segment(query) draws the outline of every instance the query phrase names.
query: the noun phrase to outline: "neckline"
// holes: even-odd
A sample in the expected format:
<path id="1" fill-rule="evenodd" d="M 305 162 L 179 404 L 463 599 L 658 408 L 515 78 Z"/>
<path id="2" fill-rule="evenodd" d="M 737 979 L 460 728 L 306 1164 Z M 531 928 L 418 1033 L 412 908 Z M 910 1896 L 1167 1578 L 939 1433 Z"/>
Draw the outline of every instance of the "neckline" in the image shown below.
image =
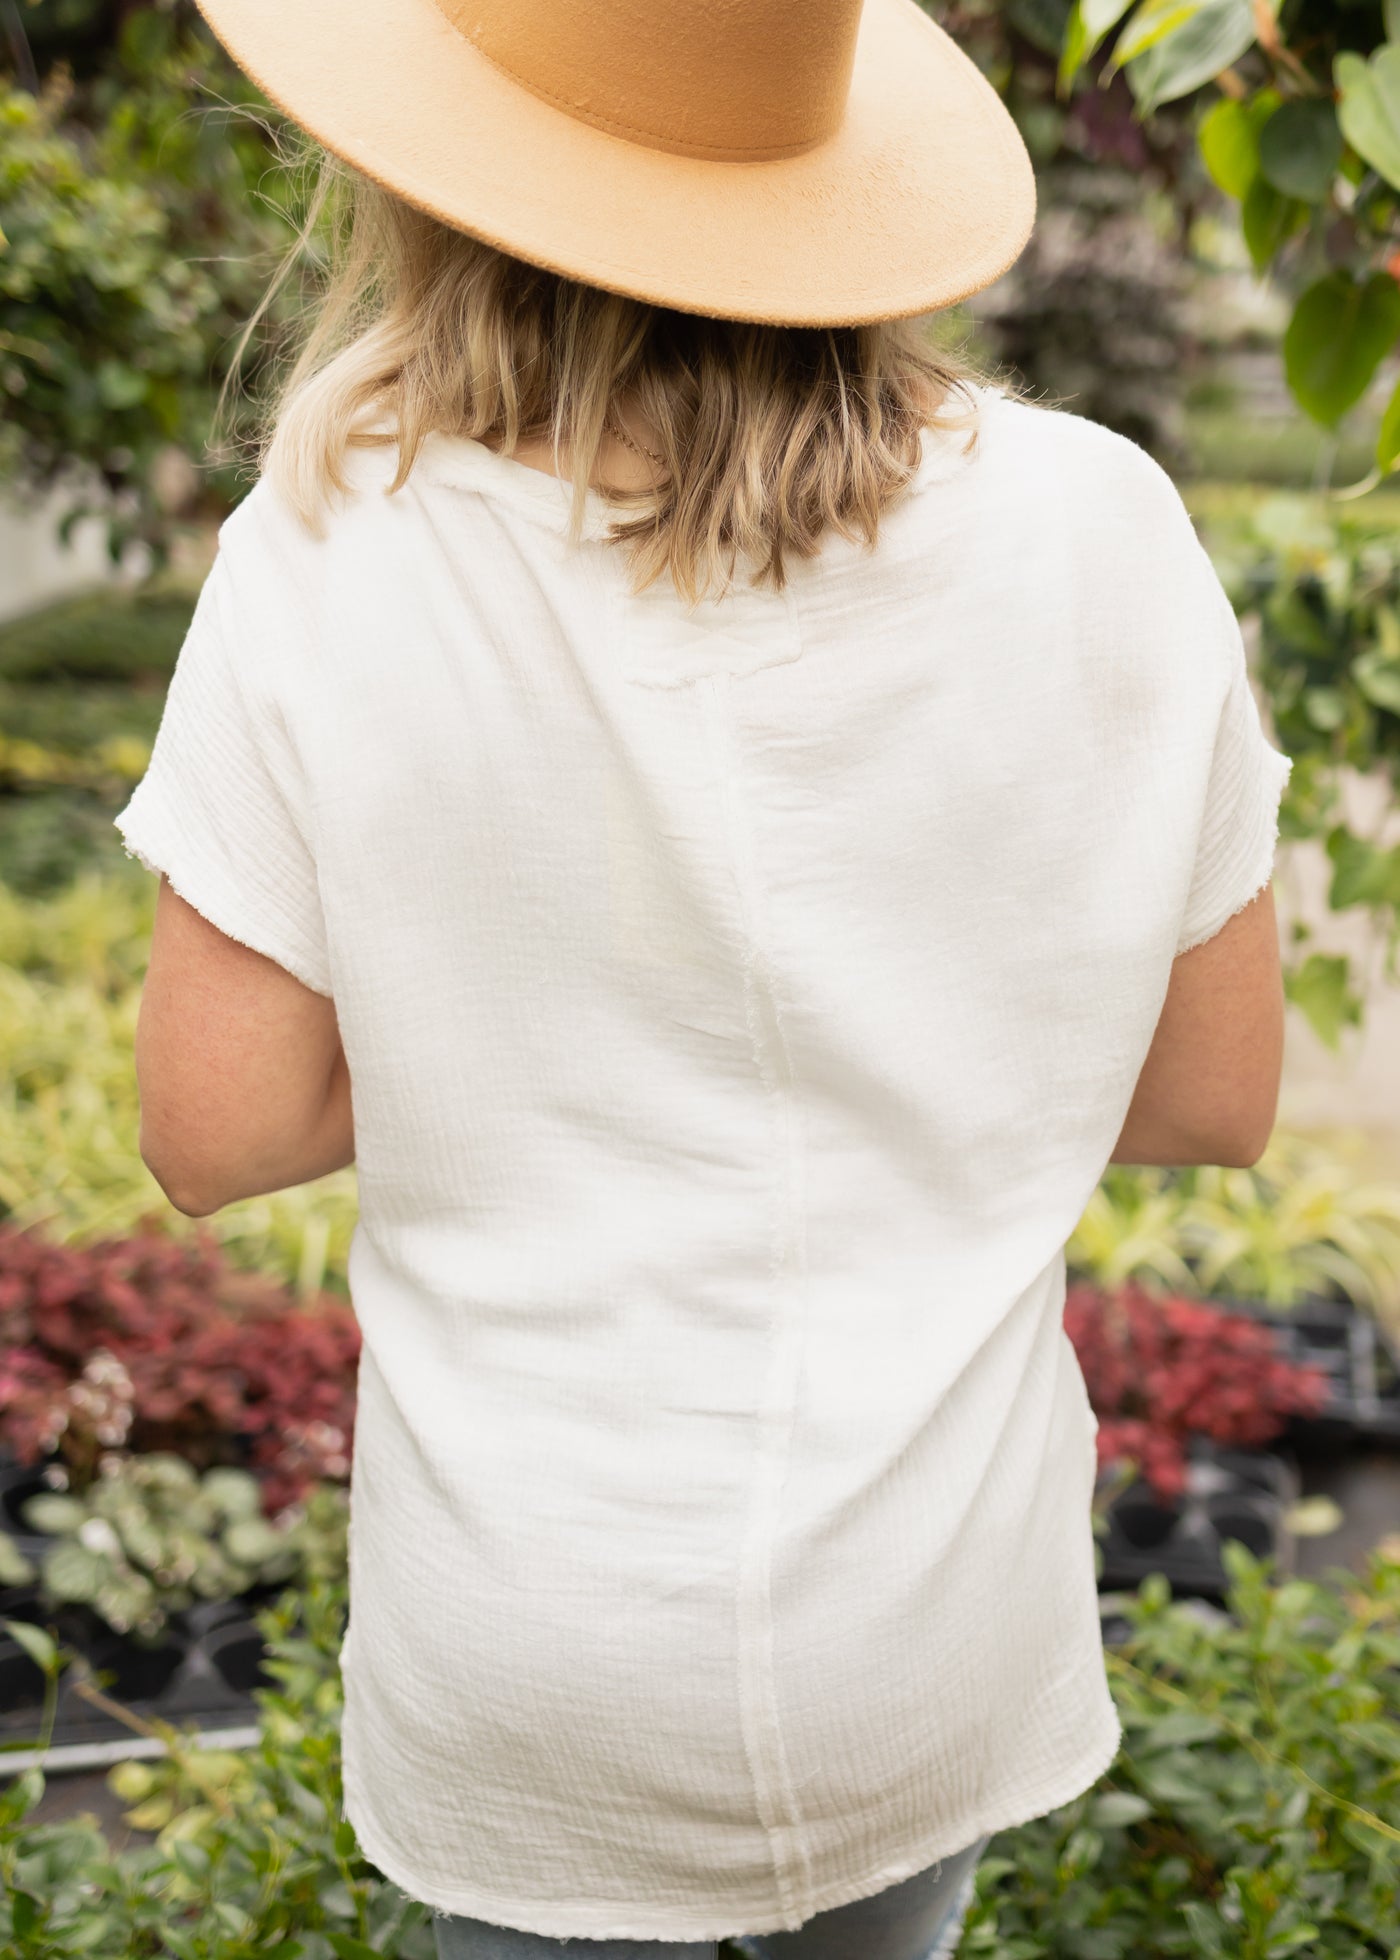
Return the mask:
<path id="1" fill-rule="evenodd" d="M 493 450 L 476 438 L 435 432 L 426 437 L 413 471 L 445 485 L 475 489 L 562 532 L 567 532 L 573 487 L 569 481 Z M 931 484 L 952 478 L 970 458 L 965 452 L 973 431 L 925 425 L 921 432 L 920 460 L 902 495 L 916 494 Z M 634 508 L 616 502 L 591 487 L 585 493 L 583 536 L 589 539 L 605 538 L 612 524 L 636 515 Z M 967 385 L 976 405 L 978 430 L 984 428 L 989 410 L 1004 397 L 994 384 L 972 382 Z"/>

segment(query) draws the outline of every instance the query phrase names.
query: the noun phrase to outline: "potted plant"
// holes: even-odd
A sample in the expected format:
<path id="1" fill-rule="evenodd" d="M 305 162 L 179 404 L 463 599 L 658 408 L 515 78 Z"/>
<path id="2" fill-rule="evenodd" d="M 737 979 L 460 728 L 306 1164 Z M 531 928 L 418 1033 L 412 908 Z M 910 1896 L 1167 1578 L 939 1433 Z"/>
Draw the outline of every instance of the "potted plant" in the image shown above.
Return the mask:
<path id="1" fill-rule="evenodd" d="M 1180 1592 L 1223 1598 L 1226 1581 L 1219 1548 L 1231 1538 L 1286 1570 L 1293 1549 L 1285 1518 L 1297 1494 L 1296 1474 L 1282 1458 L 1262 1453 L 1292 1413 L 1314 1413 L 1324 1407 L 1328 1385 L 1321 1371 L 1282 1356 L 1271 1327 L 1174 1294 L 1156 1295 L 1131 1280 L 1115 1290 L 1077 1283 L 1067 1291 L 1065 1319 L 1098 1420 L 1098 1452 L 1107 1492 L 1101 1515 L 1100 1579 L 1105 1588 L 1134 1585 L 1150 1572 L 1163 1572 Z"/>
<path id="2" fill-rule="evenodd" d="M 349 1477 L 360 1334 L 351 1307 L 331 1294 L 304 1304 L 277 1280 L 233 1268 L 210 1244 L 170 1239 L 157 1231 L 78 1246 L 51 1244 L 34 1232 L 0 1226 L 0 1437 L 19 1468 L 35 1470 L 47 1460 L 63 1469 L 75 1490 L 91 1482 L 100 1456 L 114 1449 L 177 1454 L 196 1467 L 246 1467 L 258 1472 L 263 1510 L 271 1516 L 317 1483 Z"/>
<path id="3" fill-rule="evenodd" d="M 347 1496 L 343 1486 L 322 1485 L 269 1521 L 256 1479 L 242 1470 L 216 1467 L 201 1474 L 173 1455 L 124 1456 L 114 1451 L 100 1461 L 98 1477 L 80 1493 L 43 1489 L 27 1498 L 24 1518 L 43 1549 L 24 1586 L 15 1583 L 0 1598 L 0 1618 L 9 1623 L 8 1648 L 0 1644 L 0 1685 L 12 1677 L 13 1694 L 0 1704 L 0 1736 L 29 1738 L 40 1691 L 17 1625 L 47 1622 L 95 1672 L 105 1692 L 148 1718 L 249 1716 L 251 1691 L 264 1680 L 256 1608 L 286 1586 L 340 1578 L 346 1570 Z M 74 1685 L 61 1695 L 52 1742 L 56 1748 L 115 1739 L 125 1732 L 122 1722 Z"/>

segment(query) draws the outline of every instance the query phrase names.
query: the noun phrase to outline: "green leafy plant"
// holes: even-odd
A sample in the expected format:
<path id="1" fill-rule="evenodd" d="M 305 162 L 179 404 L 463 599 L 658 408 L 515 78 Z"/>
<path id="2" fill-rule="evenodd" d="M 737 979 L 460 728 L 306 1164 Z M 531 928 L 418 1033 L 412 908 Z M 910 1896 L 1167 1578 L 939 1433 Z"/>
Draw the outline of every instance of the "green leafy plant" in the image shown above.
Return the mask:
<path id="1" fill-rule="evenodd" d="M 1045 1819 L 994 1840 L 977 1874 L 977 1895 L 958 1954 L 966 1960 L 1157 1960 L 1158 1955 L 1210 1956 L 1212 1960 L 1277 1960 L 1294 1953 L 1340 1960 L 1394 1960 L 1400 1861 L 1400 1556 L 1375 1554 L 1360 1577 L 1340 1570 L 1325 1581 L 1272 1582 L 1269 1566 L 1232 1542 L 1223 1551 L 1231 1582 L 1227 1614 L 1204 1615 L 1193 1603 L 1173 1601 L 1166 1580 L 1153 1577 L 1125 1601 L 1130 1637 L 1104 1655 L 1125 1736 L 1119 1757 L 1095 1789 Z"/>
<path id="2" fill-rule="evenodd" d="M 40 1561 L 38 1576 L 45 1604 L 77 1603 L 91 1608 L 116 1631 L 153 1639 L 162 1633 L 171 1615 L 202 1599 L 232 1599 L 258 1586 L 284 1584 L 309 1572 L 331 1578 L 344 1569 L 347 1517 L 345 1490 L 327 1485 L 309 1495 L 296 1514 L 273 1522 L 263 1515 L 261 1490 L 255 1477 L 234 1468 L 214 1468 L 200 1476 L 181 1458 L 166 1454 L 127 1456 L 112 1452 L 102 1459 L 99 1475 L 83 1492 L 47 1491 L 32 1495 L 23 1506 L 24 1524 L 55 1539 Z"/>
<path id="3" fill-rule="evenodd" d="M 1266 0 L 1076 0 L 1063 17 L 1057 69 L 1057 97 L 1067 104 L 1122 73 L 1144 120 L 1214 84 L 1216 97 L 1192 108 L 1201 162 L 1216 186 L 1236 204 L 1247 249 L 1257 274 L 1285 277 L 1295 294 L 1282 348 L 1286 380 L 1297 404 L 1317 425 L 1332 431 L 1361 402 L 1400 339 L 1400 233 L 1400 14 L 1390 0 L 1364 0 L 1343 8 Z M 1398 385 L 1380 419 L 1371 484 L 1400 462 L 1400 389 Z M 1115 37 L 1093 76 L 1089 63 Z"/>
<path id="4" fill-rule="evenodd" d="M 206 1220 L 189 1220 L 173 1209 L 139 1155 L 139 1091 L 133 1061 L 135 1028 L 156 900 L 156 880 L 123 859 L 110 876 L 88 876 L 42 899 L 24 898 L 0 886 L 0 1219 L 76 1245 L 106 1234 L 132 1234 L 153 1214 L 171 1235 L 190 1239 L 201 1226 L 242 1267 L 283 1279 L 303 1300 L 330 1289 L 345 1297 L 348 1249 L 358 1213 L 353 1166 L 296 1189 L 240 1201 Z"/>
<path id="5" fill-rule="evenodd" d="M 203 393 L 207 338 L 221 311 L 219 290 L 208 270 L 173 251 L 169 217 L 153 187 L 113 174 L 76 133 L 63 127 L 67 93 L 56 83 L 38 97 L 16 90 L 0 96 L 0 205 L 4 212 L 4 248 L 0 252 L 0 378 L 7 400 L 3 442 L 3 472 L 12 479 L 47 485 L 60 482 L 76 459 L 90 465 L 110 492 L 137 500 L 113 521 L 113 550 L 119 554 L 132 534 L 159 532 L 158 512 L 147 486 L 158 449 L 178 439 L 189 414 L 191 392 Z"/>
<path id="6" fill-rule="evenodd" d="M 121 844 L 112 820 L 148 764 L 169 677 L 194 603 L 188 590 L 156 583 L 131 593 L 113 591 L 67 600 L 0 627 L 0 883 L 32 898 L 49 895 L 99 866 L 108 869 L 113 884 L 126 884 L 116 866 Z"/>
<path id="7" fill-rule="evenodd" d="M 1066 1246 L 1067 1263 L 1072 1270 L 1108 1288 L 1134 1277 L 1181 1293 L 1260 1301 L 1286 1309 L 1310 1295 L 1347 1298 L 1400 1334 L 1400 1186 L 1358 1174 L 1356 1159 L 1365 1139 L 1358 1133 L 1336 1133 L 1325 1141 L 1277 1129 L 1259 1162 L 1250 1168 L 1109 1166 Z"/>
<path id="8" fill-rule="evenodd" d="M 1066 1245 L 1066 1263 L 1072 1271 L 1110 1289 L 1130 1278 L 1156 1281 L 1166 1287 L 1186 1292 L 1196 1290 L 1182 1237 L 1181 1220 L 1190 1195 L 1179 1172 L 1160 1167 L 1108 1165 Z"/>
<path id="9" fill-rule="evenodd" d="M 4 242 L 0 244 L 0 376 L 7 402 L 0 471 L 14 483 L 63 491 L 68 523 L 91 510 L 105 518 L 114 557 L 136 538 L 163 559 L 178 527 L 178 512 L 160 485 L 160 465 L 173 454 L 206 465 L 217 390 L 234 356 L 240 333 L 292 232 L 287 214 L 301 196 L 296 170 L 270 172 L 282 120 L 237 72 L 190 7 L 165 5 L 124 7 L 101 35 L 45 5 L 45 55 L 0 92 L 0 206 L 4 211 Z M 243 489 L 234 459 L 225 457 L 186 487 L 184 499 L 224 509 Z M 285 307 L 278 303 L 249 359 L 275 358 Z M 14 7 L 0 57 L 25 55 L 25 13 Z M 77 69 L 66 60 L 65 33 L 80 43 Z"/>
<path id="10" fill-rule="evenodd" d="M 1363 1140 L 1355 1133 L 1334 1137 L 1329 1145 L 1277 1131 L 1262 1159 L 1248 1170 L 1210 1166 L 1194 1168 L 1180 1218 L 1181 1239 L 1190 1259 L 1197 1289 L 1207 1294 L 1262 1301 L 1286 1309 L 1309 1293 L 1344 1298 L 1375 1313 L 1386 1324 L 1400 1330 L 1400 1186 L 1358 1174 L 1354 1158 Z"/>
<path id="11" fill-rule="evenodd" d="M 1400 539 L 1390 525 L 1371 520 L 1364 505 L 1325 504 L 1317 499 L 1276 494 L 1255 506 L 1243 524 L 1237 523 L 1220 571 L 1238 611 L 1258 620 L 1255 668 L 1279 744 L 1296 761 L 1279 820 L 1282 837 L 1316 837 L 1332 865 L 1327 901 L 1333 911 L 1363 910 L 1382 941 L 1384 979 L 1395 982 L 1400 944 L 1400 846 L 1385 842 L 1384 826 L 1366 836 L 1346 816 L 1343 773 L 1379 774 L 1400 788 Z M 1343 1029 L 1360 1021 L 1363 1002 L 1348 959 L 1319 949 L 1290 964 L 1286 977 L 1288 994 L 1327 1045 L 1336 1047 Z M 1301 923 L 1293 936 L 1300 947 L 1310 935 Z"/>
<path id="12" fill-rule="evenodd" d="M 112 1789 L 128 1806 L 133 1827 L 156 1835 L 115 1853 L 91 1815 L 42 1824 L 33 1814 L 45 1788 L 43 1772 L 29 1769 L 0 1792 L 0 1947 L 15 1960 L 71 1960 L 96 1954 L 133 1960 L 433 1960 L 430 1908 L 407 1897 L 366 1861 L 342 1815 L 339 1739 L 342 1697 L 336 1662 L 345 1619 L 344 1585 L 316 1582 L 300 1593 L 289 1592 L 257 1615 L 269 1652 L 264 1666 L 276 1685 L 258 1691 L 260 1743 L 245 1754 L 201 1748 L 190 1733 L 127 1713 L 128 1725 L 165 1750 L 154 1763 L 123 1763 L 111 1772 Z M 111 1708 L 78 1656 L 57 1654 L 49 1642 L 51 1671 L 66 1665 L 79 1693 Z"/>
<path id="13" fill-rule="evenodd" d="M 183 586 L 152 581 L 133 590 L 76 595 L 0 625 L 0 681 L 33 686 L 47 692 L 61 692 L 66 682 L 117 682 L 127 685 L 144 680 L 163 686 L 168 682 L 193 612 L 194 595 Z"/>

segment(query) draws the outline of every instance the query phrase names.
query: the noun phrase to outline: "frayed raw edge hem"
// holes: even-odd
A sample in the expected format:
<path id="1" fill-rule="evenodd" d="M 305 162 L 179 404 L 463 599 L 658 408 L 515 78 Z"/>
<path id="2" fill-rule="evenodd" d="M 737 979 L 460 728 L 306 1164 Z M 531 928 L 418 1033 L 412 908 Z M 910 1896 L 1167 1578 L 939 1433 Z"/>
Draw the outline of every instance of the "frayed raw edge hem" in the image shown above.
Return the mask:
<path id="1" fill-rule="evenodd" d="M 1179 957 L 1214 938 L 1233 918 L 1237 917 L 1262 894 L 1273 878 L 1274 868 L 1271 857 L 1270 868 L 1250 893 L 1226 915 L 1217 919 L 1209 926 L 1178 947 L 1174 956 Z"/>
<path id="2" fill-rule="evenodd" d="M 207 908 L 207 903 L 193 898 L 185 887 L 184 874 L 173 875 L 169 867 L 138 844 L 129 841 L 126 831 L 118 826 L 124 854 L 158 877 L 163 876 L 179 897 L 224 936 L 274 962 L 311 991 L 323 998 L 333 998 L 332 989 L 312 974 L 302 962 L 282 951 L 272 951 L 268 945 L 255 943 L 232 929 Z"/>
<path id="3" fill-rule="evenodd" d="M 1275 875 L 1279 836 L 1279 818 L 1283 793 L 1292 772 L 1293 760 L 1272 750 L 1277 762 L 1287 765 L 1278 772 L 1273 789 L 1272 819 L 1268 830 L 1267 865 L 1246 897 L 1240 900 L 1228 914 L 1216 918 L 1213 923 L 1177 946 L 1174 957 L 1179 957 L 1212 939 L 1261 895 Z"/>
<path id="4" fill-rule="evenodd" d="M 386 1860 L 384 1844 L 348 1757 L 343 1761 L 342 1818 L 351 1823 L 365 1856 L 409 1898 L 438 1909 L 434 1916 L 465 1917 L 550 1939 L 598 1939 L 742 1944 L 742 1939 L 795 1930 L 781 1923 L 735 1929 L 732 1924 L 717 1928 L 713 1919 L 698 1927 L 660 1929 L 631 1920 L 602 1923 L 596 1902 L 556 1901 L 531 1924 L 501 1917 L 501 1912 L 519 1914 L 520 1904 L 475 1890 L 430 1886 L 431 1898 L 391 1850 Z M 1125 1735 L 1115 1707 L 1096 1748 L 1062 1777 L 1044 1780 L 1040 1792 L 1020 1799 L 1008 1809 L 995 1803 L 984 1806 L 955 1845 L 942 1844 L 938 1850 L 919 1850 L 856 1881 L 840 1881 L 815 1895 L 812 1915 L 865 1899 L 918 1874 L 982 1837 L 992 1838 L 1035 1821 L 1075 1801 L 1093 1788 L 1114 1764 Z M 582 1928 L 574 1914 L 593 1919 L 595 1923 Z"/>

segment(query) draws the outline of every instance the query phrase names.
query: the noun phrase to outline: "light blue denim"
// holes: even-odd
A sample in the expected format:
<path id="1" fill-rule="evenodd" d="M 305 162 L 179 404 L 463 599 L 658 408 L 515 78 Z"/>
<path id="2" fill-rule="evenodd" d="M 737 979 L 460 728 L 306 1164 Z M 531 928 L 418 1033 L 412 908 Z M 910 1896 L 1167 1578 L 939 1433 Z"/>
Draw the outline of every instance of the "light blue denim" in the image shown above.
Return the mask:
<path id="1" fill-rule="evenodd" d="M 795 1930 L 731 1935 L 726 1943 L 711 1941 L 621 1940 L 547 1936 L 498 1926 L 466 1916 L 438 1915 L 433 1919 L 439 1960 L 558 1960 L 561 1955 L 587 1960 L 719 1960 L 725 1944 L 754 1960 L 949 1960 L 955 1952 L 972 1898 L 976 1868 L 991 1838 L 984 1836 L 968 1847 L 871 1896 L 820 1912 Z"/>

